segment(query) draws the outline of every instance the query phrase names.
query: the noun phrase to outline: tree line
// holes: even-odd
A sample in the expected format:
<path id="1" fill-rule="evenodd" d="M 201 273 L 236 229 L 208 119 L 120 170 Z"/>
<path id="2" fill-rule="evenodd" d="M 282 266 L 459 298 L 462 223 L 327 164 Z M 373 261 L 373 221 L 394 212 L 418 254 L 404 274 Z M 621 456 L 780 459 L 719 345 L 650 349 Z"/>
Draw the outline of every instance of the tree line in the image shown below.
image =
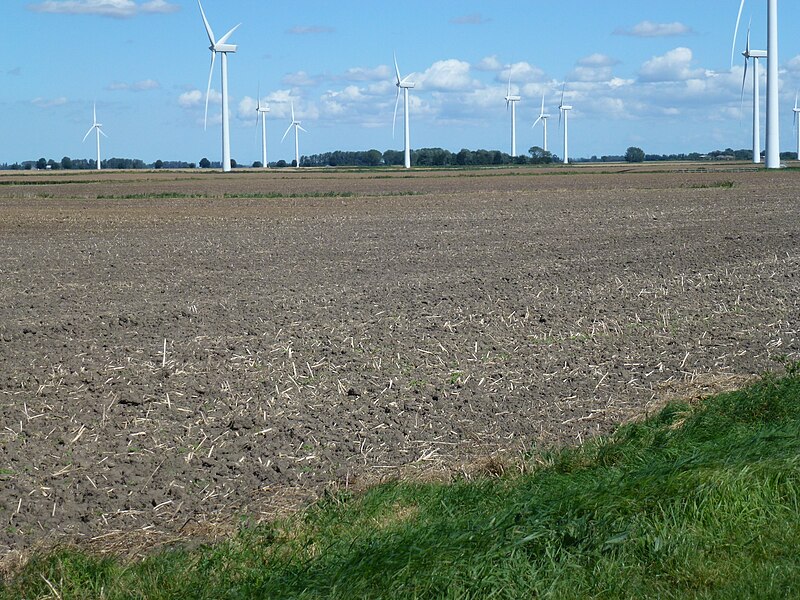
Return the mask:
<path id="1" fill-rule="evenodd" d="M 561 163 L 561 157 L 534 145 L 528 150 L 528 154 L 513 157 L 503 151 L 480 149 L 476 150 L 462 149 L 455 153 L 442 148 L 419 148 L 411 151 L 412 165 L 421 167 L 499 166 L 508 165 L 531 165 Z M 734 150 L 730 148 L 703 153 L 647 154 L 639 147 L 629 147 L 625 154 L 596 156 L 572 159 L 574 163 L 637 162 L 722 160 L 750 161 L 753 156 L 752 150 L 746 149 Z M 399 150 L 387 150 L 383 152 L 374 149 L 363 151 L 334 151 L 300 157 L 300 167 L 366 167 L 399 166 L 404 164 L 404 152 Z M 157 160 L 152 163 L 146 163 L 140 159 L 120 158 L 109 158 L 101 162 L 102 169 L 168 169 L 221 168 L 221 163 L 204 157 L 197 163 L 193 162 Z M 59 161 L 42 158 L 35 161 L 0 165 L 0 170 L 94 170 L 97 162 L 93 159 L 75 159 L 65 156 Z M 268 165 L 274 168 L 295 167 L 295 161 L 279 160 Z M 796 160 L 797 154 L 793 152 L 784 152 L 780 154 L 781 160 Z M 255 161 L 251 167 L 261 167 L 262 163 Z M 232 160 L 233 168 L 243 166 Z"/>

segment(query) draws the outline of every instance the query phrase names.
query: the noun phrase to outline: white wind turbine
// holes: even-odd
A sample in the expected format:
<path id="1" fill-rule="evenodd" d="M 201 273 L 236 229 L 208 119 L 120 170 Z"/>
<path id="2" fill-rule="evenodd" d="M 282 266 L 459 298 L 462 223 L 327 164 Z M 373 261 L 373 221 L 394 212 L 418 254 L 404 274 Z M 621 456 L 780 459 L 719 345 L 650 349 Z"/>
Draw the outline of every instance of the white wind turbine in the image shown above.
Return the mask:
<path id="1" fill-rule="evenodd" d="M 307 131 L 301 125 L 300 121 L 296 120 L 293 105 L 292 101 L 291 108 L 291 112 L 292 120 L 281 141 L 283 142 L 291 129 L 295 128 L 295 162 L 296 168 L 300 168 L 299 141 L 299 129 L 307 133 Z"/>
<path id="2" fill-rule="evenodd" d="M 208 104 L 215 62 L 216 54 L 221 53 L 222 103 L 222 163 L 223 171 L 229 172 L 231 168 L 230 135 L 228 88 L 228 78 L 227 55 L 237 51 L 238 46 L 226 43 L 240 24 L 234 27 L 220 39 L 216 40 L 214 34 L 203 10 L 202 4 L 198 0 L 198 4 L 211 45 L 212 58 L 207 90 L 205 109 L 205 125 L 207 125 Z"/>
<path id="3" fill-rule="evenodd" d="M 411 169 L 410 140 L 410 126 L 409 103 L 409 90 L 414 88 L 415 84 L 408 81 L 410 75 L 402 79 L 395 54 L 394 60 L 396 71 L 396 87 L 398 88 L 393 121 L 393 139 L 394 136 L 397 112 L 401 90 L 403 91 L 404 101 L 404 165 L 406 169 Z"/>
<path id="4" fill-rule="evenodd" d="M 744 96 L 749 59 L 753 58 L 753 162 L 757 164 L 761 163 L 761 154 L 760 133 L 761 129 L 760 120 L 760 80 L 759 59 L 768 57 L 767 51 L 761 50 L 752 50 L 750 46 L 750 35 L 751 29 L 749 25 L 748 26 L 745 51 L 742 54 L 745 60 L 744 67 L 744 72 L 742 84 L 742 100 Z"/>
<path id="5" fill-rule="evenodd" d="M 797 160 L 800 160 L 800 107 L 798 107 L 798 94 L 796 93 L 795 105 L 793 109 L 794 117 L 794 126 L 796 130 L 797 140 Z"/>
<path id="6" fill-rule="evenodd" d="M 92 132 L 92 130 L 95 130 L 97 139 L 96 138 L 97 158 L 96 169 L 101 170 L 100 136 L 101 134 L 105 137 L 109 137 L 101 130 L 102 126 L 103 125 L 97 122 L 96 109 L 96 103 L 93 108 L 93 125 L 89 129 L 83 139 L 84 142 Z"/>
<path id="7" fill-rule="evenodd" d="M 565 83 L 562 89 L 561 101 L 559 106 L 560 116 L 560 121 L 559 125 L 561 125 L 561 119 L 563 115 L 563 131 L 564 139 L 563 141 L 564 151 L 563 164 L 569 164 L 568 135 L 568 117 L 569 113 L 573 108 L 573 106 L 564 104 Z"/>
<path id="8" fill-rule="evenodd" d="M 516 148 L 516 103 L 521 100 L 520 95 L 511 95 L 511 76 L 509 73 L 507 96 L 505 97 L 507 108 L 511 107 L 511 157 L 517 157 Z"/>
<path id="9" fill-rule="evenodd" d="M 269 106 L 265 104 L 262 107 L 260 93 L 260 87 L 259 89 L 256 112 L 257 112 L 256 128 L 258 125 L 259 118 L 262 122 L 262 168 L 268 168 L 267 155 L 266 119 L 266 114 L 270 112 Z"/>
<path id="10" fill-rule="evenodd" d="M 778 0 L 767 0 L 768 27 L 767 40 L 768 67 L 767 74 L 767 112 L 766 139 L 766 168 L 771 169 L 780 168 L 780 133 L 779 114 L 780 108 L 779 99 L 778 28 Z M 733 64 L 733 56 L 740 23 L 745 0 L 741 0 L 740 9 L 737 17 L 730 63 Z"/>
<path id="11" fill-rule="evenodd" d="M 532 127 L 534 127 L 541 121 L 543 125 L 543 151 L 547 152 L 548 148 L 547 147 L 547 121 L 550 117 L 550 114 L 545 113 L 545 98 L 543 93 L 542 97 L 542 101 L 540 113 L 537 119 L 534 123 Z"/>

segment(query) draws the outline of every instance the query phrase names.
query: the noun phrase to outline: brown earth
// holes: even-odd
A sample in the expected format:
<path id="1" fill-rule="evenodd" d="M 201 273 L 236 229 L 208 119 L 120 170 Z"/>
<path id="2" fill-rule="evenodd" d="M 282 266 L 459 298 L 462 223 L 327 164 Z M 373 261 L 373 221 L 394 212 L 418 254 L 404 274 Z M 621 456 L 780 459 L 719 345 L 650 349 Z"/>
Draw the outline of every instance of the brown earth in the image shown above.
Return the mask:
<path id="1" fill-rule="evenodd" d="M 419 472 L 453 473 L 492 457 L 501 461 L 546 445 L 576 443 L 646 413 L 667 396 L 701 393 L 780 367 L 776 359 L 798 359 L 800 178 L 796 172 L 674 172 L 662 167 L 660 173 L 617 168 L 615 173 L 552 170 L 368 172 L 141 172 L 0 173 L 0 554 L 64 540 L 126 545 L 133 539 L 149 545 L 225 529 L 241 517 L 265 518 L 314 498 L 328 487 L 346 487 Z"/>

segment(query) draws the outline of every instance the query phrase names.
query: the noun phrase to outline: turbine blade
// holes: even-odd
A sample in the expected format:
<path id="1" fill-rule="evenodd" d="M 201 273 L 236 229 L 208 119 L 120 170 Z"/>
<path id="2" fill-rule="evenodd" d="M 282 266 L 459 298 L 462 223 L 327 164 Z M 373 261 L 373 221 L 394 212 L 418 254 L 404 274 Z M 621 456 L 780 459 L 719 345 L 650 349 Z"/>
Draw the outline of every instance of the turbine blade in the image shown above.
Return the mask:
<path id="1" fill-rule="evenodd" d="M 542 121 L 542 116 L 540 115 L 533 124 L 532 127 L 533 128 L 535 128 L 537 124 L 541 121 Z"/>
<path id="2" fill-rule="evenodd" d="M 95 126 L 93 125 L 94 126 L 90 127 L 83 139 L 84 143 L 85 141 L 91 133 Z"/>
<path id="3" fill-rule="evenodd" d="M 107 138 L 109 137 L 100 129 L 100 127 L 99 126 L 97 129 L 100 134 Z"/>
<path id="4" fill-rule="evenodd" d="M 223 44 L 227 42 L 227 41 L 230 37 L 241 25 L 241 23 L 234 27 L 221 38 L 218 41 L 219 44 Z"/>
<path id="5" fill-rule="evenodd" d="M 283 142 L 288 134 L 291 130 L 294 125 L 294 123 L 290 124 L 283 136 L 281 140 L 281 142 Z"/>
<path id="6" fill-rule="evenodd" d="M 741 20 L 741 18 L 745 2 L 745 0 L 741 0 L 741 2 L 737 18 L 736 23 L 733 39 L 731 53 L 731 68 L 733 68 L 736 40 L 738 36 L 738 32 Z"/>
<path id="7" fill-rule="evenodd" d="M 751 31 L 752 17 L 748 25 L 746 40 L 746 52 L 748 56 L 750 53 L 750 43 Z"/>
<path id="8" fill-rule="evenodd" d="M 295 114 L 293 106 L 293 101 L 291 104 L 291 113 L 292 121 L 294 124 L 295 120 Z"/>
<path id="9" fill-rule="evenodd" d="M 394 62 L 396 73 L 397 80 L 398 86 L 401 82 L 401 77 L 399 67 L 397 61 L 396 54 L 394 54 Z"/>
<path id="10" fill-rule="evenodd" d="M 543 92 L 542 97 L 541 110 L 540 114 L 540 118 L 544 115 L 545 111 L 545 96 Z"/>
<path id="11" fill-rule="evenodd" d="M 562 92 L 560 106 L 561 108 L 564 104 L 564 99 L 566 82 L 565 82 L 562 87 Z"/>
<path id="12" fill-rule="evenodd" d="M 93 124 L 97 124 L 96 109 L 96 102 L 93 106 Z"/>
<path id="13" fill-rule="evenodd" d="M 308 133 L 308 131 L 304 129 L 301 125 L 300 126 L 298 123 L 297 128 L 300 130 L 304 132 Z"/>
<path id="14" fill-rule="evenodd" d="M 749 62 L 747 58 L 745 58 L 744 65 L 744 70 L 742 83 L 741 98 L 741 102 L 743 105 L 743 100 L 744 96 L 746 81 L 748 66 L 748 62 Z"/>
<path id="15" fill-rule="evenodd" d="M 210 92 L 211 85 L 214 69 L 216 52 L 212 51 L 212 56 L 211 67 L 210 69 L 206 96 L 205 107 L 204 130 L 207 130 L 207 123 L 208 107 Z"/>
<path id="16" fill-rule="evenodd" d="M 509 75 L 507 91 L 507 96 L 510 96 L 511 94 L 511 73 L 509 70 Z"/>
<path id="17" fill-rule="evenodd" d="M 399 105 L 400 93 L 400 87 L 397 88 L 396 101 L 394 111 L 392 136 L 393 140 L 395 136 L 396 121 L 397 113 Z"/>
<path id="18" fill-rule="evenodd" d="M 797 95 L 796 96 L 794 109 L 797 110 L 798 108 L 798 99 L 800 96 L 800 92 L 799 92 L 795 94 Z"/>
<path id="19" fill-rule="evenodd" d="M 198 3 L 204 24 L 211 44 L 214 45 L 216 44 L 213 32 L 204 12 L 201 2 L 198 0 Z"/>

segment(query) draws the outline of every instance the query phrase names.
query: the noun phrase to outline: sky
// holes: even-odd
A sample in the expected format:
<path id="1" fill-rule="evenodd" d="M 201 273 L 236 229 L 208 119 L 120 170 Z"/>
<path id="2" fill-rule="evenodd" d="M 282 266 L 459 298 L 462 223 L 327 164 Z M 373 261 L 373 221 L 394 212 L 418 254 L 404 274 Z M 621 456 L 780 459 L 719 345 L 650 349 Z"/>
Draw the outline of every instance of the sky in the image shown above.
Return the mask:
<path id="1" fill-rule="evenodd" d="M 565 102 L 574 106 L 569 123 L 571 157 L 622 154 L 632 145 L 653 154 L 751 147 L 751 85 L 741 101 L 746 26 L 752 22 L 752 48 L 766 49 L 766 0 L 747 0 L 732 68 L 731 51 L 739 1 L 539 0 L 406 0 L 392 3 L 363 0 L 272 2 L 265 0 L 204 0 L 204 9 L 217 38 L 241 22 L 229 41 L 239 47 L 229 58 L 232 158 L 245 165 L 261 159 L 260 140 L 255 122 L 258 94 L 271 110 L 267 117 L 269 161 L 294 158 L 292 133 L 280 142 L 290 122 L 290 101 L 308 134 L 301 132 L 300 152 L 307 155 L 336 150 L 402 149 L 402 102 L 393 139 L 392 123 L 396 97 L 393 52 L 402 73 L 417 85 L 411 92 L 411 142 L 413 148 L 430 147 L 510 150 L 510 114 L 504 101 L 510 75 L 513 92 L 522 96 L 517 109 L 518 152 L 542 145 L 542 127 L 531 128 L 540 111 L 542 94 L 551 117 L 548 130 L 549 150 L 561 154 L 557 109 L 564 87 Z M 4 0 L 0 35 L 5 41 L 0 60 L 0 164 L 27 160 L 95 157 L 93 136 L 81 141 L 92 123 L 93 102 L 104 131 L 103 156 L 178 161 L 221 160 L 220 60 L 213 76 L 207 129 L 204 125 L 204 105 L 212 53 L 196 0 Z M 795 150 L 792 109 L 800 82 L 800 2 L 780 2 L 781 150 Z M 762 96 L 767 81 L 762 65 Z"/>

